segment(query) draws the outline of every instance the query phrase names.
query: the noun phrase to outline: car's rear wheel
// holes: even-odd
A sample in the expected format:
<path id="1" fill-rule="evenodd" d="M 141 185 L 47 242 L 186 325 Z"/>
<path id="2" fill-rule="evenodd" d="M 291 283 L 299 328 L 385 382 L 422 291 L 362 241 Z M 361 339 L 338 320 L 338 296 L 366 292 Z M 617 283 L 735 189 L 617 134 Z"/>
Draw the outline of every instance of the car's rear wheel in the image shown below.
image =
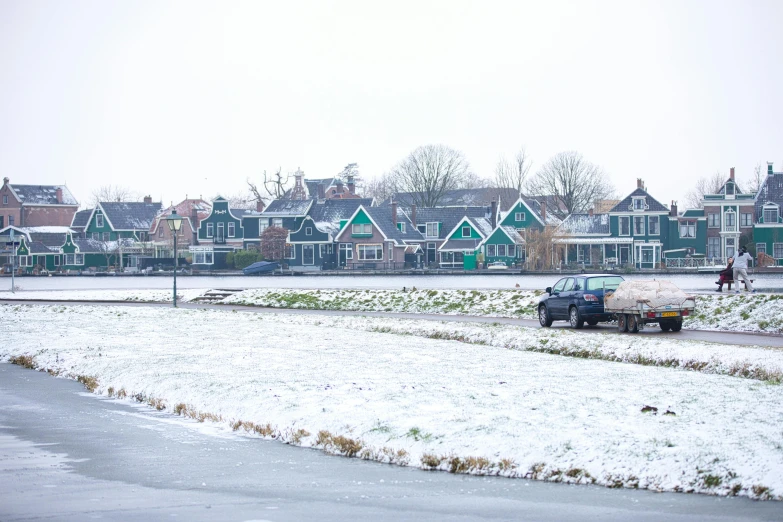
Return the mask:
<path id="1" fill-rule="evenodd" d="M 677 332 L 681 331 L 682 327 L 682 320 L 675 320 L 677 321 L 673 321 L 671 325 L 671 329 L 673 332 Z"/>
<path id="2" fill-rule="evenodd" d="M 552 324 L 552 319 L 545 305 L 539 306 L 539 322 L 542 327 L 550 327 Z"/>
<path id="3" fill-rule="evenodd" d="M 619 314 L 617 317 L 618 327 L 618 331 L 621 333 L 627 332 L 628 328 L 627 319 L 627 315 L 625 314 Z"/>
<path id="4" fill-rule="evenodd" d="M 572 327 L 576 329 L 581 329 L 584 324 L 584 319 L 581 318 L 579 312 L 578 307 L 572 306 L 569 310 L 569 321 Z"/>
<path id="5" fill-rule="evenodd" d="M 628 332 L 632 333 L 636 333 L 639 331 L 639 327 L 638 320 L 637 316 L 633 314 L 628 314 L 627 322 L 628 326 Z"/>

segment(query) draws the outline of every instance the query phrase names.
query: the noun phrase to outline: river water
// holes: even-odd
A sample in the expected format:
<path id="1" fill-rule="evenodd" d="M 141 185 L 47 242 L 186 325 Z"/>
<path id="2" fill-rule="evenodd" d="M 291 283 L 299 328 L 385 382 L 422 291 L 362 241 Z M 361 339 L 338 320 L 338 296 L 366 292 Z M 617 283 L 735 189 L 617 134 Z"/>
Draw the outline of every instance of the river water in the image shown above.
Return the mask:
<path id="1" fill-rule="evenodd" d="M 410 275 L 406 275 L 276 276 L 177 276 L 177 286 L 182 289 L 223 288 L 237 289 L 250 288 L 286 288 L 319 289 L 353 288 L 364 289 L 390 289 L 408 287 L 446 289 L 507 289 L 516 287 L 527 290 L 543 289 L 554 284 L 559 279 L 559 275 L 502 274 L 470 275 Z M 24 291 L 49 290 L 128 289 L 163 289 L 172 287 L 172 276 L 66 276 L 62 277 L 16 277 L 16 286 Z M 659 279 L 671 281 L 683 290 L 696 291 L 711 291 L 715 289 L 716 274 L 622 274 L 626 280 L 646 280 Z M 761 291 L 774 292 L 783 292 L 783 273 L 757 274 L 751 276 L 755 281 L 754 285 Z M 10 290 L 11 280 L 4 276 L 0 281 L 0 291 Z"/>

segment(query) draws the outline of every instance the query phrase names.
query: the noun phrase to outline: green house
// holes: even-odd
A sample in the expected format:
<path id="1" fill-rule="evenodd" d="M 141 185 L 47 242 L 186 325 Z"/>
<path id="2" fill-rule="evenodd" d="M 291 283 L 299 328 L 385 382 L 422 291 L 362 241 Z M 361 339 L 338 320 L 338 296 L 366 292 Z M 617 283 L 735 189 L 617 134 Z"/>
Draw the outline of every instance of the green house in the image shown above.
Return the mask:
<path id="1" fill-rule="evenodd" d="M 773 264 L 779 266 L 783 265 L 783 210 L 783 172 L 773 172 L 773 163 L 768 163 L 767 176 L 762 183 L 756 198 L 754 211 L 756 218 L 753 228 L 753 240 L 755 244 L 755 251 L 756 259 L 759 264 Z"/>
<path id="2" fill-rule="evenodd" d="M 479 251 L 483 253 L 484 261 L 488 265 L 494 263 L 502 262 L 507 266 L 517 265 L 525 262 L 525 241 L 517 229 L 513 226 L 501 225 L 493 230 L 479 245 Z"/>
<path id="3" fill-rule="evenodd" d="M 83 231 L 84 238 L 99 241 L 115 241 L 122 238 L 132 239 L 143 242 L 148 240 L 149 231 L 153 224 L 155 218 L 162 208 L 161 203 L 153 203 L 149 197 L 145 197 L 144 202 L 100 202 L 91 212 Z"/>
<path id="4" fill-rule="evenodd" d="M 477 268 L 477 254 L 481 253 L 480 245 L 493 232 L 492 220 L 481 217 L 472 217 L 464 216 L 446 236 L 446 240 L 439 250 L 440 257 L 439 264 L 440 268 L 460 268 L 466 270 L 472 270 Z"/>

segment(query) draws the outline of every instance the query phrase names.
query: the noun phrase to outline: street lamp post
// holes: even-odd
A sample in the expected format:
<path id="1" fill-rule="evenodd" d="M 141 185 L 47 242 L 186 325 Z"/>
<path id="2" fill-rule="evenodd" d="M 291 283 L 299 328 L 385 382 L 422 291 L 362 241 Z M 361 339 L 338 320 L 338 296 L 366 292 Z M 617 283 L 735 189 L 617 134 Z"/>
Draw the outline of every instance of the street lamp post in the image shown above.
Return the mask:
<path id="1" fill-rule="evenodd" d="M 172 233 L 174 238 L 174 257 L 175 263 L 174 267 L 173 290 L 173 307 L 177 307 L 176 278 L 178 265 L 177 244 L 177 236 L 181 227 L 182 221 L 182 217 L 176 213 L 176 210 L 172 210 L 171 214 L 165 218 L 166 219 L 169 229 Z"/>

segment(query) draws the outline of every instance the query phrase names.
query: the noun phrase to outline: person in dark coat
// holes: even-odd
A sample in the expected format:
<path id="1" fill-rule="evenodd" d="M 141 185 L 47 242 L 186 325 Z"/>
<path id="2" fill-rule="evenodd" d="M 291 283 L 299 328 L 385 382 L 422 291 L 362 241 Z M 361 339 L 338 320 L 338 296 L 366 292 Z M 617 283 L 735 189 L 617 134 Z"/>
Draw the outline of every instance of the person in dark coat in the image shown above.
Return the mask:
<path id="1" fill-rule="evenodd" d="M 722 288 L 725 282 L 732 279 L 733 275 L 733 265 L 734 261 L 732 257 L 729 257 L 727 267 L 719 273 L 719 281 L 715 282 L 720 286 L 714 291 L 721 292 Z"/>

